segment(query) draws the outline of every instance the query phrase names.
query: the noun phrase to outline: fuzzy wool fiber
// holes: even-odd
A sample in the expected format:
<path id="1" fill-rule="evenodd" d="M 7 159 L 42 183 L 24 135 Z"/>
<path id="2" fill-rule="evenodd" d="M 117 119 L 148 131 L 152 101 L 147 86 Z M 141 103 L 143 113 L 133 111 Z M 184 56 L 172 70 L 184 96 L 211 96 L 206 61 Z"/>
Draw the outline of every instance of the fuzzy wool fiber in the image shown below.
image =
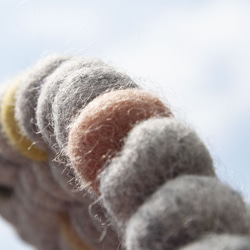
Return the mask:
<path id="1" fill-rule="evenodd" d="M 250 245 L 250 209 L 238 193 L 217 178 L 210 153 L 195 131 L 178 121 L 168 106 L 157 97 L 141 89 L 130 76 L 97 59 L 60 55 L 52 55 L 41 60 L 14 80 L 0 88 L 0 215 L 12 225 L 21 238 L 39 250 L 159 250 L 206 250 L 211 249 L 248 250 Z"/>

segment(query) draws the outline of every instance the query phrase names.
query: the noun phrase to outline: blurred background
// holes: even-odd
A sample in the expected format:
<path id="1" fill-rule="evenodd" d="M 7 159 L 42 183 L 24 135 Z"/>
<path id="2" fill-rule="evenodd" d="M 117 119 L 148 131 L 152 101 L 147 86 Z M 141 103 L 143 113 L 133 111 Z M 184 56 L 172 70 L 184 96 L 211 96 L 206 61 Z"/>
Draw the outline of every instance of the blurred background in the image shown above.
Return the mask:
<path id="1" fill-rule="evenodd" d="M 250 135 L 250 0 L 202 0 L 198 1 L 192 0 L 128 0 L 124 1 L 106 0 L 74 0 L 70 1 L 60 0 L 0 0 L 0 25 L 1 29 L 0 50 L 0 81 L 4 82 L 24 69 L 32 65 L 41 57 L 53 53 L 67 53 L 101 58 L 133 76 L 136 81 L 168 103 L 177 117 L 197 131 L 211 151 L 219 177 L 224 182 L 228 183 L 244 195 L 245 200 L 250 201 L 250 153 L 249 149 Z M 27 250 L 31 248 L 19 240 L 11 226 L 0 219 L 0 249 Z"/>

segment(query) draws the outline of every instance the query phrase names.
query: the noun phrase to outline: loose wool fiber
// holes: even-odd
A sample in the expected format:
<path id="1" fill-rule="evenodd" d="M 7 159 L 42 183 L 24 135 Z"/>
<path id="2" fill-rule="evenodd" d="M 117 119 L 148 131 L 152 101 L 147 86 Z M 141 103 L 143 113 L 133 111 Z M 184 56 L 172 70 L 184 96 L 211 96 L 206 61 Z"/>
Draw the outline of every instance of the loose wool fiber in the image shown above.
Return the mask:
<path id="1" fill-rule="evenodd" d="M 129 76 L 119 72 L 110 66 L 105 64 L 101 65 L 96 61 L 90 61 L 88 67 L 85 66 L 78 70 L 72 71 L 71 74 L 66 77 L 63 82 L 60 86 L 53 103 L 52 110 L 53 117 L 54 123 L 54 130 L 56 137 L 57 142 L 62 150 L 66 147 L 68 139 L 68 128 L 70 124 L 74 118 L 79 112 L 83 108 L 96 97 L 106 92 L 112 91 L 118 89 L 123 89 L 134 88 L 138 87 L 132 80 Z"/>
<path id="2" fill-rule="evenodd" d="M 47 77 L 51 74 L 64 62 L 70 58 L 69 56 L 63 56 L 51 55 L 40 60 L 33 68 L 29 69 L 27 73 L 23 78 L 19 88 L 17 92 L 15 110 L 15 115 L 19 125 L 21 132 L 32 141 L 36 142 L 36 146 L 40 148 L 46 148 L 46 146 L 41 138 L 41 135 L 37 127 L 36 114 L 36 110 L 38 97 L 42 86 L 46 80 Z"/>
<path id="3" fill-rule="evenodd" d="M 131 128 L 140 121 L 156 116 L 171 116 L 172 114 L 168 108 L 156 97 L 141 90 L 135 89 L 128 89 L 124 90 L 118 90 L 106 93 L 96 98 L 85 107 L 70 128 L 68 147 L 68 155 L 78 175 L 84 184 L 90 185 L 94 190 L 98 190 L 98 185 L 96 178 L 98 173 L 108 159 L 121 149 L 124 139 Z"/>
<path id="4" fill-rule="evenodd" d="M 48 145 L 52 149 L 57 153 L 59 149 L 58 144 L 55 137 L 54 130 L 54 120 L 52 112 L 52 106 L 54 102 L 55 97 L 57 94 L 60 87 L 68 77 L 70 77 L 72 73 L 79 70 L 103 65 L 103 62 L 99 60 L 77 57 L 69 60 L 65 62 L 52 73 L 46 80 L 41 89 L 41 92 L 38 99 L 37 106 L 36 114 L 37 120 L 37 125 L 42 135 L 44 140 Z"/>
<path id="5" fill-rule="evenodd" d="M 167 182 L 144 203 L 131 218 L 128 224 L 126 232 L 126 245 L 128 250 L 164 250 L 172 250 L 183 246 L 209 233 L 224 233 L 244 235 L 249 234 L 249 219 L 246 206 L 240 195 L 228 187 L 217 180 L 216 178 L 210 177 L 186 175 Z"/>
<path id="6" fill-rule="evenodd" d="M 183 125 L 174 118 L 152 118 L 138 124 L 130 131 L 121 151 L 111 162 L 101 175 L 100 188 L 104 205 L 108 210 L 112 217 L 118 219 L 120 226 L 125 222 L 138 207 L 161 185 L 167 181 L 181 175 L 189 174 L 213 176 L 215 175 L 212 159 L 207 149 L 195 132 Z"/>
<path id="7" fill-rule="evenodd" d="M 220 235 L 209 235 L 201 240 L 180 249 L 181 250 L 250 250 L 250 238 L 248 237 L 238 236 L 227 234 L 224 234 Z"/>
<path id="8" fill-rule="evenodd" d="M 116 250 L 121 249 L 119 246 L 120 244 L 117 233 L 112 229 L 110 225 L 103 224 L 108 221 L 105 215 L 106 211 L 100 203 L 94 206 L 90 206 L 91 203 L 87 204 L 83 204 L 76 206 L 72 207 L 69 212 L 72 224 L 80 236 L 81 236 L 82 240 L 95 249 L 101 249 Z"/>
<path id="9" fill-rule="evenodd" d="M 1 105 L 1 116 L 2 128 L 9 140 L 10 144 L 14 145 L 22 154 L 31 159 L 37 161 L 46 161 L 47 159 L 47 153 L 36 148 L 30 140 L 22 134 L 15 118 L 15 103 L 16 99 L 15 98 L 17 90 L 22 80 L 23 79 L 20 79 L 15 82 L 7 92 L 3 98 Z"/>

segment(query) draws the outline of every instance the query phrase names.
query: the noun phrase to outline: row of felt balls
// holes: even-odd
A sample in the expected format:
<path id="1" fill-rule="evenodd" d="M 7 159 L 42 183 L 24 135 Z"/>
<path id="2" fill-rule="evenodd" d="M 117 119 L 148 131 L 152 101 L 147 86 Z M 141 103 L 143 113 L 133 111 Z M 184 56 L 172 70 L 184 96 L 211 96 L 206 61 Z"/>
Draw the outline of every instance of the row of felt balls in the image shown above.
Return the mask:
<path id="1" fill-rule="evenodd" d="M 155 96 L 142 90 L 131 78 L 99 60 L 66 56 L 50 56 L 38 62 L 36 66 L 27 70 L 15 83 L 5 87 L 1 96 L 1 165 L 0 170 L 1 200 L 0 211 L 3 216 L 14 225 L 22 238 L 40 249 L 183 249 L 187 250 L 202 249 L 250 249 L 249 233 L 250 229 L 249 210 L 240 195 L 217 179 L 210 154 L 195 132 L 186 127 L 176 120 L 168 107 Z"/>

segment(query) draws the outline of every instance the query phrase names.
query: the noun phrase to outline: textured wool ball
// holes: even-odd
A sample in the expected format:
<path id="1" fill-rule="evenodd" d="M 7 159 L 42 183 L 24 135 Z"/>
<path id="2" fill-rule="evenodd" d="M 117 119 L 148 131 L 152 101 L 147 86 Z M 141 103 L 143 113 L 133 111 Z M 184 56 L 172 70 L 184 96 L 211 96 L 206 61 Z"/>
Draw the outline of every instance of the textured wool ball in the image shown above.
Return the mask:
<path id="1" fill-rule="evenodd" d="M 79 57 L 74 57 L 64 63 L 53 72 L 46 80 L 41 89 L 41 92 L 38 99 L 37 104 L 36 116 L 37 120 L 37 125 L 41 133 L 44 140 L 49 146 L 52 149 L 57 152 L 60 151 L 55 137 L 54 130 L 54 120 L 52 112 L 52 106 L 54 102 L 55 97 L 57 94 L 60 87 L 64 82 L 67 77 L 70 77 L 72 73 L 79 70 L 94 67 L 100 65 L 100 67 L 104 63 L 96 59 L 83 58 Z M 70 92 L 66 94 L 71 94 Z"/>
<path id="2" fill-rule="evenodd" d="M 88 67 L 84 67 L 78 70 L 73 71 L 64 78 L 64 80 L 55 96 L 52 106 L 52 111 L 54 123 L 54 130 L 57 142 L 62 151 L 67 144 L 68 138 L 68 128 L 70 124 L 74 119 L 75 116 L 90 102 L 95 98 L 103 93 L 119 89 L 135 88 L 138 87 L 132 80 L 130 77 L 116 70 L 112 67 L 103 63 L 97 61 L 93 61 Z"/>
<path id="3" fill-rule="evenodd" d="M 139 89 L 127 89 L 125 90 L 117 90 L 106 93 L 96 98 L 85 107 L 70 128 L 68 147 L 67 153 L 78 176 L 84 186 L 91 186 L 96 192 L 99 188 L 98 180 L 96 178 L 98 173 L 107 161 L 114 156 L 116 152 L 120 151 L 124 139 L 135 124 L 150 117 L 161 116 L 171 116 L 172 114 L 168 108 L 156 97 Z"/>
<path id="4" fill-rule="evenodd" d="M 8 139 L 9 143 L 17 149 L 26 157 L 32 160 L 39 161 L 47 161 L 47 153 L 38 149 L 35 144 L 22 134 L 19 126 L 15 116 L 16 94 L 21 82 L 24 76 L 22 75 L 12 83 L 11 87 L 6 92 L 2 99 L 1 106 L 1 117 L 2 129 Z"/>
<path id="5" fill-rule="evenodd" d="M 17 92 L 16 99 L 15 112 L 15 116 L 18 122 L 21 132 L 32 141 L 36 142 L 36 146 L 40 148 L 47 148 L 43 141 L 37 127 L 36 116 L 36 112 L 37 102 L 42 86 L 46 80 L 47 77 L 55 71 L 63 62 L 67 61 L 71 57 L 66 56 L 51 55 L 42 59 L 33 67 L 29 69 L 27 74 L 25 75 Z"/>
<path id="6" fill-rule="evenodd" d="M 224 233 L 246 235 L 250 232 L 249 227 L 248 214 L 246 206 L 240 195 L 227 186 L 218 181 L 217 178 L 209 177 L 186 175 L 188 176 L 179 177 L 168 182 L 160 188 L 141 206 L 131 218 L 127 224 L 125 242 L 128 250 L 136 249 L 151 250 L 169 250 L 176 249 L 183 246 L 208 233 Z"/>
<path id="7" fill-rule="evenodd" d="M 182 248 L 180 250 L 231 250 L 250 250 L 250 236 L 246 237 L 235 235 L 225 234 L 221 234 L 223 235 L 209 235 L 200 240 L 198 240 L 193 243 L 189 244 L 189 245 Z"/>
<path id="8" fill-rule="evenodd" d="M 4 158 L 5 158 L 11 162 L 13 162 L 15 166 L 19 167 L 20 170 L 21 168 L 21 166 L 26 165 L 27 165 L 29 161 L 15 146 L 11 145 L 9 141 L 8 136 L 3 129 L 2 123 L 2 119 L 1 115 L 0 115 L 0 154 L 4 156 Z M 0 109 L 0 114 L 3 113 L 2 112 L 1 107 L 2 109 L 2 100 L 6 93 L 8 85 L 6 83 L 3 85 L 1 85 L 0 94 L 0 104 L 1 102 Z M 16 169 L 17 173 L 19 170 L 17 169 Z"/>
<path id="9" fill-rule="evenodd" d="M 195 132 L 183 125 L 174 118 L 152 118 L 140 123 L 130 131 L 121 151 L 111 162 L 101 175 L 100 188 L 104 205 L 108 209 L 109 213 L 121 223 L 127 220 L 136 209 L 161 185 L 167 181 L 181 175 L 190 174 L 213 176 L 215 175 L 212 159 L 207 149 Z"/>

